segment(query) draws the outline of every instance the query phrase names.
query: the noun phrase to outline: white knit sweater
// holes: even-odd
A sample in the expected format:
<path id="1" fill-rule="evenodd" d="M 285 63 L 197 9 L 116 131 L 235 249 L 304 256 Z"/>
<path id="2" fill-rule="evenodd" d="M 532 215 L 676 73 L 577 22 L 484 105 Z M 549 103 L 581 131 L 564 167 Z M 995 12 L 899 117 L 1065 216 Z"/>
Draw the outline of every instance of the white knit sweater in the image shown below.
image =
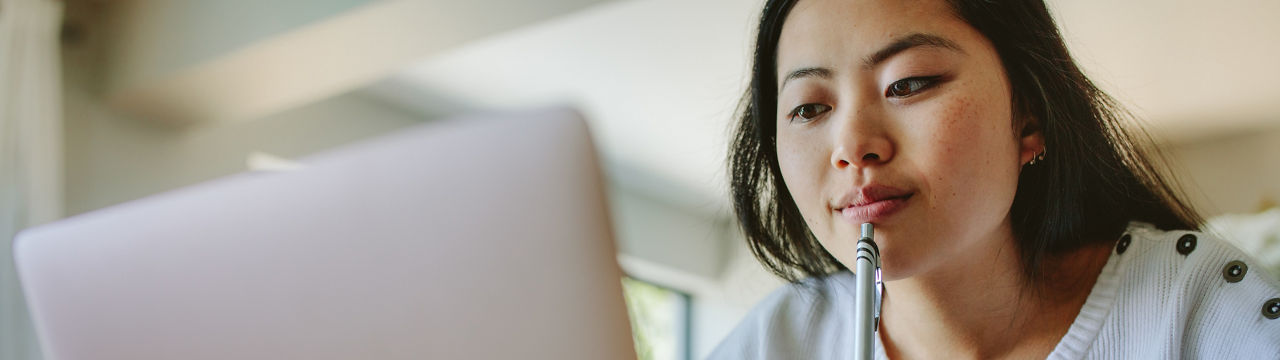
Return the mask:
<path id="1" fill-rule="evenodd" d="M 1262 268 L 1253 268 L 1251 258 L 1225 242 L 1197 232 L 1159 230 L 1149 225 L 1134 222 L 1118 242 L 1075 321 L 1048 358 L 1053 359 L 1198 359 L 1280 359 L 1280 284 Z M 846 271 L 821 279 L 810 279 L 802 285 L 784 285 L 756 306 L 711 354 L 710 359 L 853 359 L 852 339 L 854 275 Z M 876 359 L 887 359 L 877 335 Z"/>

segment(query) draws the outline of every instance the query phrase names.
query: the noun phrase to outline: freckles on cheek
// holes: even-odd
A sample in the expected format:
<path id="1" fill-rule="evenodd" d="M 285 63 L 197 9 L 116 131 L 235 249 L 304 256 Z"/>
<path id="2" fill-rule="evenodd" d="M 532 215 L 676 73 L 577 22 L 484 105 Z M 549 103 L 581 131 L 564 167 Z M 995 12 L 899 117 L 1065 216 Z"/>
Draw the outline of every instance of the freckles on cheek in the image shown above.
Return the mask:
<path id="1" fill-rule="evenodd" d="M 1017 156 L 1016 143 L 1011 125 L 1011 115 L 992 94 L 967 94 L 949 99 L 934 112 L 936 116 L 932 136 L 932 153 L 936 158 L 930 161 L 931 176 L 937 183 L 935 196 L 966 202 L 970 201 L 973 193 L 988 193 L 992 191 L 1003 191 L 1009 181 L 1016 181 L 1016 168 L 1008 168 L 1007 156 Z M 1012 170 L 1014 179 L 1006 179 Z"/>
<path id="2" fill-rule="evenodd" d="M 935 110 L 931 130 L 930 143 L 926 145 L 934 158 L 929 161 L 930 174 L 937 187 L 935 196 L 945 198 L 954 198 L 959 195 L 960 189 L 970 188 L 987 165 L 982 162 L 989 161 L 985 142 L 990 141 L 984 135 L 987 131 L 982 129 L 988 120 L 983 118 L 974 98 L 960 96 L 947 100 L 944 105 Z"/>
<path id="3" fill-rule="evenodd" d="M 935 111 L 932 123 L 930 141 L 931 153 L 946 163 L 952 163 L 959 156 L 963 161 L 964 153 L 974 145 L 972 141 L 976 140 L 972 135 L 971 121 L 967 121 L 972 116 L 969 112 L 970 105 L 969 98 L 958 98 L 950 102 L 945 106 Z"/>

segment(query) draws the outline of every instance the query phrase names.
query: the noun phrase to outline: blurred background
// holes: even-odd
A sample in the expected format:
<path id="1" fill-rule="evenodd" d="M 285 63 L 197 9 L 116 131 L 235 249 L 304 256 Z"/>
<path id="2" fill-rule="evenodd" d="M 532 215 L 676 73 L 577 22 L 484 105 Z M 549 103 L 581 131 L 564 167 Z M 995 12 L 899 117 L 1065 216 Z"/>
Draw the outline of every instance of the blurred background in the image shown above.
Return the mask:
<path id="1" fill-rule="evenodd" d="M 736 231 L 728 203 L 724 155 L 737 101 L 744 89 L 755 22 L 762 0 L 120 0 L 0 0 L 0 246 L 0 359 L 40 359 L 11 263 L 9 239 L 19 229 L 239 172 L 287 166 L 292 159 L 465 112 L 568 104 L 581 110 L 589 120 L 606 171 L 627 291 L 640 354 L 647 359 L 702 359 L 760 298 L 779 285 L 750 256 Z M 1140 117 L 1173 164 L 1170 170 L 1197 207 L 1212 219 L 1212 228 L 1265 262 L 1273 272 L 1280 255 L 1280 106 L 1280 25 L 1280 2 L 1271 0 L 1185 1 L 1153 0 L 1057 0 L 1049 2 L 1076 58 L 1096 81 Z"/>

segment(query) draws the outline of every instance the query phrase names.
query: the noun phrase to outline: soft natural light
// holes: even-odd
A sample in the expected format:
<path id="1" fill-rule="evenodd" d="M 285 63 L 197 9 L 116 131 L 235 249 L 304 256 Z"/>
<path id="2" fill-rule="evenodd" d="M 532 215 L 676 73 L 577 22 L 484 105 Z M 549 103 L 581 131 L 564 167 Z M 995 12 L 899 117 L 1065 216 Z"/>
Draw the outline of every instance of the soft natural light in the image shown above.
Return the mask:
<path id="1" fill-rule="evenodd" d="M 687 311 L 689 304 L 687 295 L 649 283 L 629 278 L 622 279 L 628 311 L 630 315 L 638 359 L 644 360 L 689 359 L 688 342 Z"/>

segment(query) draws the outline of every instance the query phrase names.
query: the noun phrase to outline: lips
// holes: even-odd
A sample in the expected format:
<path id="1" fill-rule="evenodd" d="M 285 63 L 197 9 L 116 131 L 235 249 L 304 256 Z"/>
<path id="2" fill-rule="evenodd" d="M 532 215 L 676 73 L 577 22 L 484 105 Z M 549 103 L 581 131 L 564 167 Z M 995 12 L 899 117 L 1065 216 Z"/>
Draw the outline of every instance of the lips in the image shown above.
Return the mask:
<path id="1" fill-rule="evenodd" d="M 855 189 L 839 199 L 832 209 L 843 219 L 853 224 L 871 223 L 882 221 L 905 207 L 914 193 L 907 190 L 881 185 L 872 185 Z"/>

